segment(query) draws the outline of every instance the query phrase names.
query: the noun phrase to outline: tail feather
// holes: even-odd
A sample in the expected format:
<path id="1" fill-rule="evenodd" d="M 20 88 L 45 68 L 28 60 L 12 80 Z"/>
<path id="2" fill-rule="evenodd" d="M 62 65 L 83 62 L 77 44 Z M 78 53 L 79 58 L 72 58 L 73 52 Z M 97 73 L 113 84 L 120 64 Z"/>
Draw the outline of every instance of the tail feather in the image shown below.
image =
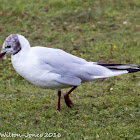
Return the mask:
<path id="1" fill-rule="evenodd" d="M 108 68 L 112 70 L 127 70 L 129 74 L 130 73 L 136 72 L 140 71 L 140 65 L 130 64 L 107 64 L 103 63 L 99 63 L 97 64 Z"/>

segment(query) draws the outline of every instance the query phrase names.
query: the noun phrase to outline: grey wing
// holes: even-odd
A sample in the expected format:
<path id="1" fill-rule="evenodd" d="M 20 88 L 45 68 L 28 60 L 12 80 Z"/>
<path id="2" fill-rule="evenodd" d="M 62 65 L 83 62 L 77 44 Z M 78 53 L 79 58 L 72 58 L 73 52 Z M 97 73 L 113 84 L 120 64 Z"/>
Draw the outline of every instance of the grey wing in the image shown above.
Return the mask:
<path id="1" fill-rule="evenodd" d="M 47 50 L 46 53 L 44 49 L 44 53 L 39 57 L 40 61 L 40 63 L 41 69 L 45 70 L 49 70 L 51 74 L 52 73 L 55 73 L 60 75 L 60 77 L 56 79 L 55 80 L 60 83 L 75 86 L 77 86 L 81 85 L 82 78 L 78 77 L 76 73 L 78 73 L 78 65 L 80 65 L 86 63 L 87 61 L 81 58 L 74 56 L 63 51 L 62 50 L 54 49 L 47 48 L 48 52 Z"/>
<path id="2" fill-rule="evenodd" d="M 81 79 L 77 77 L 72 76 L 74 77 L 70 76 L 62 76 L 58 79 L 55 80 L 60 83 L 74 86 L 78 86 L 81 85 Z"/>
<path id="3" fill-rule="evenodd" d="M 44 47 L 42 51 L 40 47 L 39 50 L 38 49 L 40 55 L 39 57 L 40 65 L 41 69 L 47 70 L 51 73 L 59 74 L 60 76 L 56 79 L 55 80 L 60 83 L 70 85 L 76 86 L 80 85 L 82 81 L 91 81 L 95 79 L 102 78 L 110 77 L 115 76 L 121 75 L 129 72 L 125 71 L 127 70 L 121 71 L 117 71 L 111 70 L 103 66 L 101 66 L 94 62 L 87 62 L 87 61 L 83 59 L 72 55 L 65 52 L 61 50 L 55 49 L 45 48 Z"/>

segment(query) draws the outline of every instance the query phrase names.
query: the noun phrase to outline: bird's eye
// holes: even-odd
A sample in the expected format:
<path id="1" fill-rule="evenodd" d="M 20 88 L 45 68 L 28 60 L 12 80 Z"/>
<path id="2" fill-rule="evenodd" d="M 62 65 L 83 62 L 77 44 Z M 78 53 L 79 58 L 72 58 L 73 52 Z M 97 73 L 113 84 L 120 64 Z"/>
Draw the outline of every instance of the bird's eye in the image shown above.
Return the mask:
<path id="1" fill-rule="evenodd" d="M 11 48 L 11 46 L 7 46 L 7 48 Z"/>

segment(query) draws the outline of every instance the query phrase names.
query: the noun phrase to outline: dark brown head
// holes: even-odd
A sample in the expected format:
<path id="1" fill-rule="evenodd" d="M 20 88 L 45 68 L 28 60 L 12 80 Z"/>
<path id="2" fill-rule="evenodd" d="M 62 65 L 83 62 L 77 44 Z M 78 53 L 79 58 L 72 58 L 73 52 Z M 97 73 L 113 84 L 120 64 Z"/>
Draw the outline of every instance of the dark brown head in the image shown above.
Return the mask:
<path id="1" fill-rule="evenodd" d="M 17 34 L 12 34 L 6 38 L 3 45 L 2 50 L 1 54 L 2 53 L 9 54 L 13 54 L 14 55 L 18 53 L 21 49 L 21 47 L 18 36 Z"/>

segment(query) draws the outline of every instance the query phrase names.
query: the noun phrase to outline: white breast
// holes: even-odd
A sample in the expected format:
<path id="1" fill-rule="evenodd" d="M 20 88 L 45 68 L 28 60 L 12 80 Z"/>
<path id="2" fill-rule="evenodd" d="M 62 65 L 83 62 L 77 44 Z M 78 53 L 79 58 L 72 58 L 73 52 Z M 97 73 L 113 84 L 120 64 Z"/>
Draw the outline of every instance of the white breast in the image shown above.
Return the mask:
<path id="1" fill-rule="evenodd" d="M 70 86 L 66 85 L 56 82 L 56 79 L 60 77 L 60 75 L 58 74 L 52 73 L 48 70 L 46 70 L 40 69 L 39 65 L 39 61 L 38 61 L 37 57 L 36 57 L 31 54 L 27 53 L 26 55 L 22 55 L 19 53 L 20 54 L 12 55 L 11 58 L 13 66 L 17 73 L 23 77 L 24 78 L 31 83 L 35 85 L 43 88 L 54 89 L 59 89 L 68 87 Z"/>

